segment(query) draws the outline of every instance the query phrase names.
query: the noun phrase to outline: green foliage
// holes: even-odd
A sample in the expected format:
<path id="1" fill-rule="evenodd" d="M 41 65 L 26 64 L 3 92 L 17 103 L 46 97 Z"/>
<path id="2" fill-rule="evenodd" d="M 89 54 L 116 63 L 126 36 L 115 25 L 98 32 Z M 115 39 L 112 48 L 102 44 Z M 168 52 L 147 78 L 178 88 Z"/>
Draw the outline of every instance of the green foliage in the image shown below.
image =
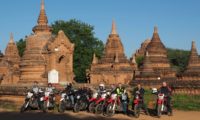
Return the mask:
<path id="1" fill-rule="evenodd" d="M 168 58 L 173 68 L 174 67 L 177 71 L 178 73 L 183 72 L 185 68 L 187 65 L 189 57 L 190 51 L 175 49 L 168 48 L 167 51 Z"/>
<path id="2" fill-rule="evenodd" d="M 26 43 L 25 40 L 21 39 L 20 40 L 16 42 L 17 47 L 19 52 L 19 55 L 22 57 L 26 47 Z"/>
<path id="3" fill-rule="evenodd" d="M 75 43 L 74 60 L 74 70 L 76 77 L 74 78 L 78 81 L 76 82 L 85 82 L 86 79 L 85 70 L 89 68 L 92 61 L 93 53 L 95 53 L 97 57 L 101 57 L 104 47 L 103 42 L 98 39 L 99 38 L 94 37 L 94 27 L 86 23 L 73 19 L 72 20 L 66 21 L 55 21 L 52 25 L 54 34 L 57 34 L 59 30 L 63 30 L 64 32 L 68 37 L 71 41 L 73 43 Z"/>
<path id="4" fill-rule="evenodd" d="M 137 57 L 136 58 L 136 62 L 139 68 L 143 63 L 144 57 L 145 56 L 139 56 Z"/>

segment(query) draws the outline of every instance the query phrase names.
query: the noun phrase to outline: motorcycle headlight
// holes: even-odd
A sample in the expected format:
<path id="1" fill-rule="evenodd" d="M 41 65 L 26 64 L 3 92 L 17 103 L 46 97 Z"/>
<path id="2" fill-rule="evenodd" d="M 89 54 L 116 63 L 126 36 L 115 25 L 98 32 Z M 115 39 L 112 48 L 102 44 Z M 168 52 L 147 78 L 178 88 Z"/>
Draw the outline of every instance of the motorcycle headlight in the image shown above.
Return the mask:
<path id="1" fill-rule="evenodd" d="M 78 94 L 77 99 L 80 99 L 80 95 L 79 96 Z"/>

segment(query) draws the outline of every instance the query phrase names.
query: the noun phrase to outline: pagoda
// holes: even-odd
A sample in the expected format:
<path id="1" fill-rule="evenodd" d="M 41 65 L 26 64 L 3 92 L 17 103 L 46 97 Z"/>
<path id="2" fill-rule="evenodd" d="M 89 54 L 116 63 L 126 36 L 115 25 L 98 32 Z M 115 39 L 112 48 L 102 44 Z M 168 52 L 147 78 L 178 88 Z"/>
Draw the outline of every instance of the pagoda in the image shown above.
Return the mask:
<path id="1" fill-rule="evenodd" d="M 89 69 L 90 79 L 90 83 L 93 84 L 105 83 L 106 84 L 118 84 L 116 83 L 128 84 L 132 79 L 136 65 L 137 64 L 133 63 L 127 59 L 124 53 L 124 48 L 120 38 L 116 30 L 116 26 L 114 20 L 112 23 L 112 27 L 111 32 L 109 35 L 105 46 L 104 53 L 101 59 L 98 59 L 94 53 L 93 58 L 93 59 L 90 70 Z M 134 66 L 130 64 L 135 64 L 135 66 Z"/>
<path id="2" fill-rule="evenodd" d="M 189 59 L 188 64 L 183 74 L 182 75 L 182 80 L 200 80 L 200 59 L 196 48 L 195 41 L 192 41 L 192 45 Z"/>
<path id="3" fill-rule="evenodd" d="M 143 65 L 139 68 L 140 74 L 136 76 L 135 80 L 143 80 L 145 77 L 145 80 L 165 80 L 171 79 L 172 80 L 176 79 L 175 76 L 176 72 L 172 70 L 171 66 L 170 65 L 169 61 L 167 57 L 167 51 L 164 45 L 161 41 L 158 32 L 158 28 L 156 27 L 155 26 L 153 36 L 149 44 L 147 45 L 146 50 L 146 54 L 144 58 Z M 147 73 L 149 74 L 146 74 Z"/>
<path id="4" fill-rule="evenodd" d="M 3 55 L 1 56 L 0 67 L 0 78 L 2 79 L 1 84 L 6 84 L 8 85 L 16 83 L 19 81 L 20 72 L 19 69 L 20 55 L 19 57 L 18 49 L 14 41 L 13 35 L 11 32 L 10 37 L 10 39 L 8 44 L 5 50 L 5 55 Z"/>

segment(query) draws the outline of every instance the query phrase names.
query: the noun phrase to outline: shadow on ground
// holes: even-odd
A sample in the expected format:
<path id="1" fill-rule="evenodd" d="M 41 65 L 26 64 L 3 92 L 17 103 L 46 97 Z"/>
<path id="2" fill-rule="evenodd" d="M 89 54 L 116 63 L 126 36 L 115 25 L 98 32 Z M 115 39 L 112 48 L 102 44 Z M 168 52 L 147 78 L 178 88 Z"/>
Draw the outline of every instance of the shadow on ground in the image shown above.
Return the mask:
<path id="1" fill-rule="evenodd" d="M 35 113 L 29 112 L 31 113 L 26 112 L 28 113 L 25 113 L 21 114 L 23 113 L 11 112 L 0 112 L 0 118 L 3 120 L 118 120 L 115 118 L 109 118 L 101 116 L 89 116 L 85 117 L 73 116 L 67 113 L 63 114 L 46 113 Z"/>

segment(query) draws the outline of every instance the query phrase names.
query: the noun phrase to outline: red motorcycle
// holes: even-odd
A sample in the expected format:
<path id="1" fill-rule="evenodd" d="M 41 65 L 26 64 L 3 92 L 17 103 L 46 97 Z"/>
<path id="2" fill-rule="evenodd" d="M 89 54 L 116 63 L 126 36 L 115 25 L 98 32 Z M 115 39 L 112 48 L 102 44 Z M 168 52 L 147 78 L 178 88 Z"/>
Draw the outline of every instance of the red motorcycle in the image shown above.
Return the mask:
<path id="1" fill-rule="evenodd" d="M 89 100 L 88 111 L 93 113 L 95 110 L 96 101 L 98 100 L 98 93 L 94 93 L 90 99 Z"/>
<path id="2" fill-rule="evenodd" d="M 141 104 L 143 104 L 143 100 L 139 98 L 141 97 L 140 96 L 139 92 L 136 92 L 136 95 L 134 96 L 133 105 L 133 109 L 132 107 L 135 117 L 138 118 L 140 116 Z"/>
<path id="3" fill-rule="evenodd" d="M 106 106 L 106 111 L 105 115 L 109 117 L 113 116 L 114 115 L 116 110 L 118 111 L 122 111 L 123 110 L 122 105 L 120 99 L 119 95 L 118 97 L 117 94 L 112 94 L 109 100 L 107 101 Z"/>
<path id="4" fill-rule="evenodd" d="M 109 93 L 103 93 L 100 98 L 95 101 L 95 105 L 96 105 L 95 109 L 95 113 L 98 114 L 104 113 L 103 112 L 104 106 L 106 102 L 106 99 Z"/>
<path id="5" fill-rule="evenodd" d="M 167 105 L 167 97 L 163 94 L 159 93 L 158 95 L 157 102 L 157 110 L 156 108 L 157 112 L 157 116 L 160 117 L 161 117 L 162 113 L 167 113 L 168 112 Z"/>

